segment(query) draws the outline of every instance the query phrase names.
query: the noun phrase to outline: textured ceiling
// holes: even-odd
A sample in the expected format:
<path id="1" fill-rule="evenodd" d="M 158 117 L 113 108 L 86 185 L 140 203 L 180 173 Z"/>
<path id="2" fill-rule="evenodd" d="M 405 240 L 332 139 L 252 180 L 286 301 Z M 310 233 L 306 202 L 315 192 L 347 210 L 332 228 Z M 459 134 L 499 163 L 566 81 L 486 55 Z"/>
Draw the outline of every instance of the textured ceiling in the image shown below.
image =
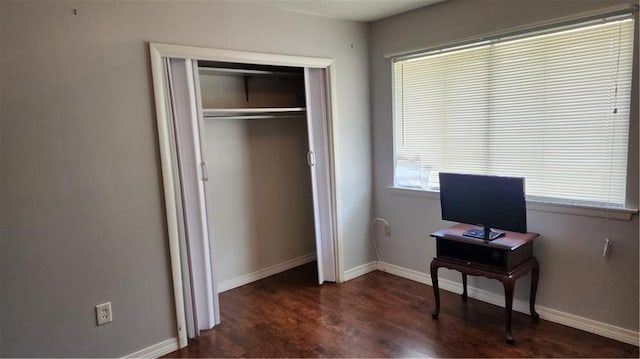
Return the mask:
<path id="1" fill-rule="evenodd" d="M 262 4 L 268 3 L 283 9 L 333 18 L 340 19 L 368 22 L 377 20 L 414 9 L 430 5 L 444 0 L 262 0 Z"/>

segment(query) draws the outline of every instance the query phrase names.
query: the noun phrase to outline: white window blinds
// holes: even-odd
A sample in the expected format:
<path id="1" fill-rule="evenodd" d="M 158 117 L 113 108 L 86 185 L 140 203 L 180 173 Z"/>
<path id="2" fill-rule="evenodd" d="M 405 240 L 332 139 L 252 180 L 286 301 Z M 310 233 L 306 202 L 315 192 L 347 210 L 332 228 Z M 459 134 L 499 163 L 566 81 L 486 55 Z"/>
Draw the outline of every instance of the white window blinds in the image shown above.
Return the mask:
<path id="1" fill-rule="evenodd" d="M 526 177 L 527 198 L 608 206 L 624 206 L 627 175 L 627 156 L 634 24 L 631 18 L 599 20 L 600 21 L 511 38 L 481 42 L 462 48 L 446 49 L 416 57 L 394 60 L 394 94 L 396 185 L 438 189 L 437 174 L 441 171 Z M 419 178 L 412 183 L 405 179 L 413 175 Z"/>

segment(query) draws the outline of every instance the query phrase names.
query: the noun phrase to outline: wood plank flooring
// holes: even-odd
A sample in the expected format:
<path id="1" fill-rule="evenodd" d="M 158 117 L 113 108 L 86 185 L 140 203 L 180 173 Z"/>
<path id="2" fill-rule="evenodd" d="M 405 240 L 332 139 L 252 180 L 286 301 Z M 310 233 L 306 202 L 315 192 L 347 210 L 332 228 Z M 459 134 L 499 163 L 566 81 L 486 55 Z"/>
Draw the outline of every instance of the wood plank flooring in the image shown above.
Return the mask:
<path id="1" fill-rule="evenodd" d="M 189 346 L 169 354 L 167 358 L 194 357 L 600 357 L 639 357 L 639 351 L 637 347 L 543 320 L 537 325 L 531 324 L 529 316 L 514 312 L 513 320 L 514 346 L 504 342 L 504 309 L 469 298 L 468 303 L 463 303 L 459 295 L 441 290 L 441 312 L 438 320 L 433 320 L 430 315 L 434 307 L 432 287 L 378 271 L 357 278 L 342 284 L 316 285 L 315 262 L 253 283 L 220 294 L 222 324 L 190 342 Z"/>

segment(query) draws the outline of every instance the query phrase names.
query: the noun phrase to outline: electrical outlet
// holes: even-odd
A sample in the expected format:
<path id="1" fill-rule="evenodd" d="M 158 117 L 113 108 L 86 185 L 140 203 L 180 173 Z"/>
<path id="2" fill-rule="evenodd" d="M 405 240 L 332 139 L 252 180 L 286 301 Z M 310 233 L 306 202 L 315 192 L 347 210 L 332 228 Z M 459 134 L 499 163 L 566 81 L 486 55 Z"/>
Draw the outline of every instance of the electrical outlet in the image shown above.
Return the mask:
<path id="1" fill-rule="evenodd" d="M 103 325 L 113 321 L 112 313 L 111 304 L 110 302 L 106 302 L 95 306 L 96 311 L 96 315 L 97 325 Z"/>
<path id="2" fill-rule="evenodd" d="M 391 229 L 390 225 L 386 224 L 385 223 L 384 230 L 385 236 L 390 237 L 391 237 Z"/>

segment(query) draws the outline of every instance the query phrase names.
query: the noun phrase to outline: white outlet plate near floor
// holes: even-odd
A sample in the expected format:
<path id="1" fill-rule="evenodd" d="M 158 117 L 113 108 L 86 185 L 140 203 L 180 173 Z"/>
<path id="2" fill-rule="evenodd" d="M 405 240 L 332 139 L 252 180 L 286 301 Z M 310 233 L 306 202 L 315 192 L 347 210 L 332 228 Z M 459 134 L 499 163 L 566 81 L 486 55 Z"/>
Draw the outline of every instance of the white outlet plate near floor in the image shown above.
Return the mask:
<path id="1" fill-rule="evenodd" d="M 113 319 L 112 314 L 111 303 L 109 302 L 108 302 L 96 305 L 96 315 L 97 325 L 103 325 L 108 323 L 112 321 Z"/>

